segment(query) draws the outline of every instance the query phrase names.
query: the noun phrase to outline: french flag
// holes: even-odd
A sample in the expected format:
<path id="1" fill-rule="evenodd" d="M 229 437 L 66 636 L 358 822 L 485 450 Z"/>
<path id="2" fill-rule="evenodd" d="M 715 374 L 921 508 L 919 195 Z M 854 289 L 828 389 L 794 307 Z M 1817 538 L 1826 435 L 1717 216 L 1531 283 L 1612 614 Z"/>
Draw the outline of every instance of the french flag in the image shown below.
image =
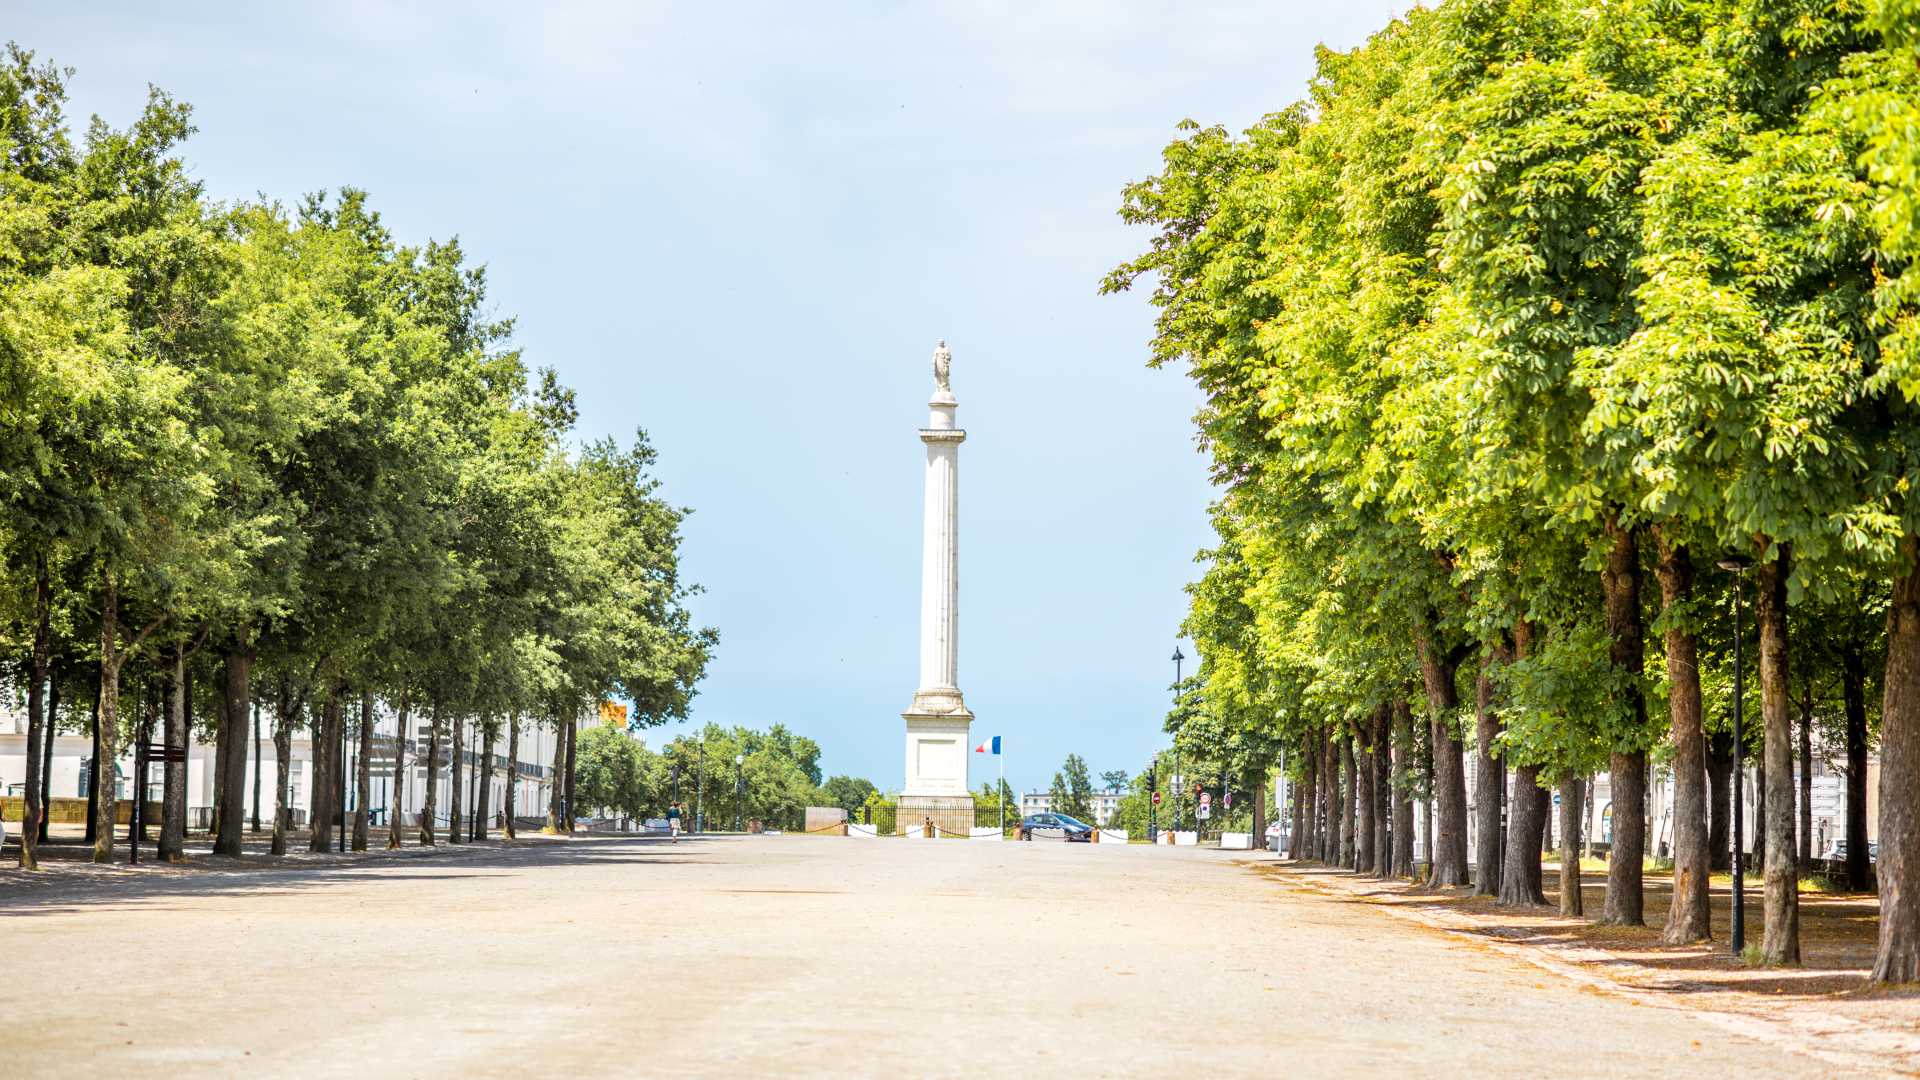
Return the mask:
<path id="1" fill-rule="evenodd" d="M 1001 754 L 1001 737 L 995 736 L 974 748 L 974 753 L 990 753 L 996 755 Z"/>

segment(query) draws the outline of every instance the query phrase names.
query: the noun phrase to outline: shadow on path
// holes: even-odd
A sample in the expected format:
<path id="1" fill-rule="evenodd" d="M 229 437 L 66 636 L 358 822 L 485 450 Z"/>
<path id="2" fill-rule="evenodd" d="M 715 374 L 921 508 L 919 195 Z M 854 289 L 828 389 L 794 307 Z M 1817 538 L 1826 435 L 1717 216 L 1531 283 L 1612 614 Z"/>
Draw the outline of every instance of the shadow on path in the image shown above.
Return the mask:
<path id="1" fill-rule="evenodd" d="M 545 867 L 708 863 L 700 854 L 731 839 L 692 836 L 677 843 L 657 837 L 583 837 L 569 840 L 542 837 L 511 842 L 498 841 L 337 854 L 246 855 L 236 859 L 195 853 L 184 863 L 98 864 L 61 861 L 40 871 L 0 870 L 0 919 L 73 913 L 93 908 L 110 908 L 172 898 L 223 895 L 268 895 L 373 881 L 433 881 L 492 877 L 491 871 L 534 869 Z"/>

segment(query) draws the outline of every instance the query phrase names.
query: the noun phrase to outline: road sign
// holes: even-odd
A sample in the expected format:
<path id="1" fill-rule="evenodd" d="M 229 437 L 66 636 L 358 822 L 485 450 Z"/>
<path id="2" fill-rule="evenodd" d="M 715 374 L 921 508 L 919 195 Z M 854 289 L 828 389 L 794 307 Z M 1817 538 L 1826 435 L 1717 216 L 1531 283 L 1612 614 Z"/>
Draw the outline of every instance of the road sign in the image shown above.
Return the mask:
<path id="1" fill-rule="evenodd" d="M 1231 807 L 1231 792 L 1229 791 L 1223 793 L 1223 808 L 1229 810 Z"/>
<path id="2" fill-rule="evenodd" d="M 1210 818 L 1210 804 L 1204 801 L 1198 806 L 1197 817 L 1201 820 L 1206 820 Z"/>
<path id="3" fill-rule="evenodd" d="M 1161 793 L 1157 790 L 1152 793 L 1152 801 L 1155 806 L 1158 806 L 1161 802 Z"/>

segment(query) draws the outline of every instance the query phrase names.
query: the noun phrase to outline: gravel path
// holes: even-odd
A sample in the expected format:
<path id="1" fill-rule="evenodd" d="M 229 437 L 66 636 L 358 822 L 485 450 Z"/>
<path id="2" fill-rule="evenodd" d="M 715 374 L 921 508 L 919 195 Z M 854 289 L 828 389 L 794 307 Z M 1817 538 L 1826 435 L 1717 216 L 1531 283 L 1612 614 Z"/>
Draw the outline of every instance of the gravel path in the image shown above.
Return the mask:
<path id="1" fill-rule="evenodd" d="M 591 839 L 322 866 L 121 876 L 0 876 L 1 1076 L 306 1074 L 315 1076 L 988 1075 L 1422 1076 L 1536 1076 L 1572 1068 L 1585 1077 L 1700 1077 L 1705 1069 L 1745 1068 L 1770 1077 L 1824 1074 L 1821 1063 L 1737 1037 L 1694 1017 L 1581 986 L 1481 946 L 1263 876 L 1224 853 L 1167 848 L 774 837 L 690 840 Z"/>

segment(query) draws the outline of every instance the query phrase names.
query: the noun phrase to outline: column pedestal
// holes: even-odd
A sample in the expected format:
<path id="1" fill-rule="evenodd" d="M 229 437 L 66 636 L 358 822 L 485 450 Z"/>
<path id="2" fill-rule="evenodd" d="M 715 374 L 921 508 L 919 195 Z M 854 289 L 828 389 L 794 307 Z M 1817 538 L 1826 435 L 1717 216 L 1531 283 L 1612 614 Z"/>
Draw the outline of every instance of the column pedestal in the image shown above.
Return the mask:
<path id="1" fill-rule="evenodd" d="M 901 833 L 924 826 L 930 820 L 942 833 L 966 837 L 974 823 L 974 801 L 967 788 L 972 715 L 955 692 L 949 700 L 945 695 L 917 694 L 913 706 L 902 714 L 906 727 L 907 787 L 898 798 L 897 827 Z"/>

